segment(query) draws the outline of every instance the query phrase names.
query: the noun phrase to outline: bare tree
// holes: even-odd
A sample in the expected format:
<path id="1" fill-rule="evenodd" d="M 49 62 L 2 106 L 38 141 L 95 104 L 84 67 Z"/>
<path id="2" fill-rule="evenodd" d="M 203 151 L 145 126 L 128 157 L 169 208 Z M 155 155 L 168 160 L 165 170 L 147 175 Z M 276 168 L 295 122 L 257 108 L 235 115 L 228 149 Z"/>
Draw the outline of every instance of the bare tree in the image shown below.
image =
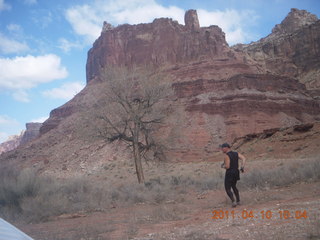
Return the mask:
<path id="1" fill-rule="evenodd" d="M 130 69 L 122 67 L 120 68 L 110 67 L 104 70 L 103 79 L 106 85 L 105 92 L 105 97 L 96 106 L 100 109 L 98 118 L 103 122 L 102 127 L 99 134 L 109 142 L 120 141 L 126 142 L 132 151 L 138 180 L 139 183 L 144 183 L 144 176 L 142 164 L 142 159 L 149 160 L 150 158 L 163 160 L 165 157 L 163 151 L 163 146 L 154 138 L 154 133 L 169 113 L 169 105 L 168 98 L 172 93 L 171 85 L 166 83 L 162 74 L 135 67 Z"/>

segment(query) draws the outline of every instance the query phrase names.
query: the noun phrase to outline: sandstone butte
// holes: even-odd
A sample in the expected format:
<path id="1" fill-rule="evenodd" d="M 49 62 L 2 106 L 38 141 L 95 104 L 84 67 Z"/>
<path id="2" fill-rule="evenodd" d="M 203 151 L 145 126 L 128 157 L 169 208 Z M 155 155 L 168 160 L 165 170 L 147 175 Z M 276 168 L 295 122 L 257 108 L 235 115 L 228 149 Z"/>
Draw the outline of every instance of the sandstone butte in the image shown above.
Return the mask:
<path id="1" fill-rule="evenodd" d="M 303 10 L 292 9 L 286 18 L 272 30 L 270 35 L 256 42 L 245 45 L 241 44 L 230 47 L 225 39 L 225 35 L 218 26 L 200 27 L 196 10 L 190 10 L 185 13 L 185 26 L 167 18 L 155 19 L 152 23 L 133 25 L 126 24 L 115 27 L 105 22 L 100 37 L 96 40 L 88 53 L 87 66 L 87 85 L 84 90 L 67 103 L 51 112 L 50 117 L 42 126 L 38 138 L 21 146 L 15 150 L 1 155 L 0 159 L 4 162 L 36 167 L 43 172 L 48 172 L 61 176 L 77 174 L 92 173 L 106 162 L 116 159 L 129 157 L 120 145 L 108 144 L 94 138 L 94 132 L 86 131 L 95 122 L 87 112 L 102 93 L 100 87 L 102 69 L 108 66 L 125 66 L 150 64 L 161 66 L 173 87 L 175 96 L 172 102 L 173 112 L 167 119 L 165 124 L 158 132 L 169 145 L 168 154 L 169 161 L 204 161 L 211 160 L 219 144 L 249 134 L 262 132 L 267 129 L 288 127 L 294 125 L 319 121 L 320 117 L 319 92 L 320 86 L 320 22 L 316 16 Z"/>

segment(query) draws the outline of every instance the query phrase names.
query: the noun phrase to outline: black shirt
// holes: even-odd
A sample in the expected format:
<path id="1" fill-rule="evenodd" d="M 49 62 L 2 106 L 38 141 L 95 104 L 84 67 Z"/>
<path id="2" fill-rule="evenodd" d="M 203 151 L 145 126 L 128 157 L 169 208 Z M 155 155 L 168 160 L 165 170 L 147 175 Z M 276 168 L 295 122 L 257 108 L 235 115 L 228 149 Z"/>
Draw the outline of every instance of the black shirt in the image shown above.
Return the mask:
<path id="1" fill-rule="evenodd" d="M 226 170 L 229 170 L 234 169 L 238 170 L 239 166 L 239 157 L 237 152 L 230 151 L 230 152 L 227 153 L 227 154 L 229 157 L 230 161 L 230 165 L 229 169 Z"/>

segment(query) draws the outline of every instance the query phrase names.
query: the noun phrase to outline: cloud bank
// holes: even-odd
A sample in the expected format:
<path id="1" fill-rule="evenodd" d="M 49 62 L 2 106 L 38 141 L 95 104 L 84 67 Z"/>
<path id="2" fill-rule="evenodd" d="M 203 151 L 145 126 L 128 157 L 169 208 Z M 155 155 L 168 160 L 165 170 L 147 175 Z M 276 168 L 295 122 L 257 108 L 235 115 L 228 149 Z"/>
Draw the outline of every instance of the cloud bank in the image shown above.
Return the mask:
<path id="1" fill-rule="evenodd" d="M 71 83 L 66 83 L 61 86 L 62 87 L 52 89 L 50 90 L 44 91 L 42 94 L 46 97 L 57 99 L 69 100 L 71 99 L 85 87 L 86 86 L 82 83 L 78 82 L 69 82 Z"/>
<path id="2" fill-rule="evenodd" d="M 29 50 L 29 46 L 25 43 L 22 43 L 13 39 L 11 39 L 0 33 L 0 53 L 6 54 L 19 53 L 25 52 Z M 11 28 L 15 26 L 13 25 L 12 25 Z"/>
<path id="3" fill-rule="evenodd" d="M 115 25 L 126 23 L 133 24 L 152 22 L 155 18 L 168 17 L 178 21 L 180 24 L 184 24 L 184 16 L 185 10 L 174 6 L 165 7 L 152 0 L 125 0 L 121 1 L 107 0 L 96 0 L 89 4 L 74 6 L 66 10 L 65 16 L 71 25 L 75 33 L 84 37 L 89 44 L 99 37 L 102 27 L 103 20 Z M 227 9 L 224 11 L 209 11 L 201 9 L 198 9 L 198 13 L 200 24 L 201 26 L 218 25 L 226 34 L 227 43 L 231 44 L 248 41 L 253 35 L 245 31 L 243 27 L 253 23 L 258 17 L 253 11 L 240 11 L 232 9 Z"/>
<path id="4" fill-rule="evenodd" d="M 46 54 L 48 55 L 36 56 L 28 55 L 24 57 L 4 58 L 0 58 L 0 90 L 8 90 L 12 93 L 12 97 L 16 100 L 22 102 L 29 102 L 29 97 L 27 91 L 29 89 L 36 87 L 41 84 L 50 82 L 58 79 L 62 79 L 67 77 L 68 73 L 65 67 L 61 65 L 61 60 L 57 55 L 51 54 Z"/>
<path id="5" fill-rule="evenodd" d="M 0 88 L 11 89 L 29 89 L 34 87 L 40 84 L 50 82 L 57 79 L 61 79 L 66 78 L 68 74 L 66 68 L 61 65 L 61 61 L 59 57 L 53 54 L 48 54 L 41 56 L 34 56 L 28 55 L 24 57 L 6 58 L 0 58 Z"/>

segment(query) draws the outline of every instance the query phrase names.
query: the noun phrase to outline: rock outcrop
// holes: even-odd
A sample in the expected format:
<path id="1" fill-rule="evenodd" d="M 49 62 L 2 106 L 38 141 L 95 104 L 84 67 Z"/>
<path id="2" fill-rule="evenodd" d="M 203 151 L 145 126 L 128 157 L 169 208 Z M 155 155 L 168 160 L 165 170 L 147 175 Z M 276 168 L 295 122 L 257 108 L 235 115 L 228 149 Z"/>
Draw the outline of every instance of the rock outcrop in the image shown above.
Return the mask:
<path id="1" fill-rule="evenodd" d="M 287 16 L 281 23 L 276 25 L 272 30 L 272 34 L 275 35 L 282 35 L 291 34 L 295 32 L 296 31 L 300 30 L 304 27 L 313 24 L 318 21 L 318 20 L 317 16 L 308 12 L 304 10 L 299 10 L 295 8 L 292 8 L 290 13 Z M 272 38 L 271 34 L 266 38 Z"/>
<path id="2" fill-rule="evenodd" d="M 262 68 L 271 73 L 295 78 L 306 84 L 307 88 L 315 90 L 320 89 L 320 22 L 316 16 L 304 10 L 292 9 L 286 18 L 279 24 L 274 27 L 271 34 L 264 38 L 256 42 L 247 45 L 241 44 L 234 46 L 233 49 L 245 53 L 260 64 Z"/>
<path id="3" fill-rule="evenodd" d="M 16 135 L 9 137 L 10 138 L 6 141 L 0 144 L 0 154 L 6 152 L 16 149 L 18 146 L 26 144 L 31 141 L 35 139 L 40 136 L 40 129 L 42 125 L 42 123 L 27 123 L 26 126 L 26 130 L 22 131 L 20 135 Z"/>
<path id="4" fill-rule="evenodd" d="M 76 109 L 77 108 L 71 105 L 67 104 L 55 109 L 50 112 L 50 116 L 42 125 L 39 130 L 41 135 L 44 134 L 52 129 L 56 128 L 60 123 L 61 121 L 74 113 Z"/>
<path id="5" fill-rule="evenodd" d="M 97 39 L 88 53 L 88 58 L 86 67 L 87 75 L 87 82 L 100 77 L 102 69 L 109 65 L 122 66 L 139 65 L 143 64 L 148 65 L 153 64 L 158 66 L 165 64 L 172 64 L 197 60 L 202 57 L 206 58 L 211 57 L 215 58 L 225 56 L 229 53 L 228 45 L 225 39 L 225 35 L 218 26 L 213 26 L 200 28 L 196 11 L 191 10 L 186 13 L 185 17 L 186 25 L 182 25 L 177 22 L 167 18 L 155 19 L 152 23 L 146 24 L 130 25 L 126 24 L 114 28 L 108 27 L 104 27 L 100 37 Z"/>
<path id="6" fill-rule="evenodd" d="M 20 145 L 25 144 L 37 138 L 40 134 L 40 128 L 42 127 L 42 123 L 27 123 L 26 126 L 26 130 L 23 135 L 21 139 Z"/>
<path id="7" fill-rule="evenodd" d="M 289 126 L 306 122 L 320 120 L 320 108 L 319 103 L 306 88 L 304 84 L 300 83 L 296 78 L 309 67 L 313 69 L 319 69 L 319 48 L 315 42 L 319 33 L 315 33 L 317 20 L 316 16 L 304 11 L 293 9 L 282 23 L 275 27 L 272 34 L 256 43 L 229 48 L 225 40 L 224 33 L 216 26 L 205 28 L 200 27 L 196 11 L 190 9 L 185 16 L 185 26 L 169 19 L 156 19 L 152 24 L 125 25 L 114 28 L 106 28 L 89 52 L 87 66 L 87 82 L 94 81 L 103 75 L 103 68 L 109 66 L 153 64 L 175 67 L 164 67 L 165 71 L 170 77 L 178 100 L 175 106 L 175 111 L 168 122 L 170 127 L 166 130 L 162 129 L 161 134 L 166 135 L 171 147 L 170 153 L 172 158 L 186 161 L 209 158 L 212 151 L 222 141 L 231 141 L 235 138 L 249 133 L 260 132 L 265 129 Z M 307 55 L 302 52 L 302 48 L 306 48 Z M 305 30 L 311 32 L 305 36 Z M 305 47 L 301 41 L 308 43 Z"/>

